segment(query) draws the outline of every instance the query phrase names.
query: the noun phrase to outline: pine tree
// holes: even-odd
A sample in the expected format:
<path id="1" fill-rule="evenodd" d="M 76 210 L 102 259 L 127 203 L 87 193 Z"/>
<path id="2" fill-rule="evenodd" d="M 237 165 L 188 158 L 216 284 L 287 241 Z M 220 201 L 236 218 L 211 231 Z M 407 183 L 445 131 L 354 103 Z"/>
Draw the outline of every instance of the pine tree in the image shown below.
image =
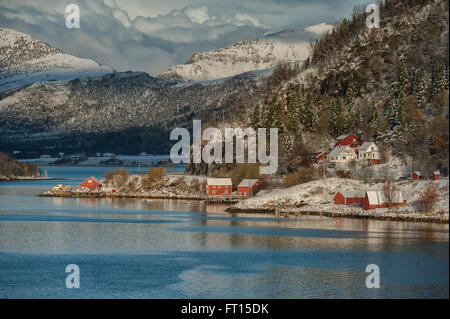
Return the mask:
<path id="1" fill-rule="evenodd" d="M 447 91 L 449 88 L 449 67 L 448 63 L 446 67 L 445 68 L 444 83 L 444 87 Z"/>
<path id="2" fill-rule="evenodd" d="M 259 106 L 257 103 L 254 109 L 251 121 L 251 124 L 254 129 L 259 129 L 257 128 L 261 127 L 260 123 L 260 113 Z"/>
<path id="3" fill-rule="evenodd" d="M 425 70 L 422 68 L 418 68 L 420 69 L 416 70 L 413 85 L 413 93 L 417 100 L 419 108 L 420 107 L 424 107 L 426 101 L 427 85 L 426 81 Z"/>
<path id="4" fill-rule="evenodd" d="M 318 106 L 315 106 L 313 107 L 312 108 L 311 128 L 311 131 L 314 132 L 317 130 L 319 121 L 319 110 Z"/>
<path id="5" fill-rule="evenodd" d="M 353 98 L 353 92 L 351 88 L 349 88 L 346 93 L 344 101 L 345 115 L 345 120 L 344 129 L 347 133 L 353 130 L 355 126 L 355 113 L 354 115 L 355 110 L 355 106 Z"/>
<path id="6" fill-rule="evenodd" d="M 435 95 L 439 94 L 439 93 L 447 87 L 448 89 L 448 80 L 446 68 L 441 64 L 435 64 L 433 72 L 432 88 L 431 95 L 431 99 L 433 99 Z"/>
<path id="7" fill-rule="evenodd" d="M 313 122 L 313 112 L 312 108 L 313 108 L 310 94 L 307 94 L 306 99 L 304 105 L 302 115 L 303 113 L 303 124 L 305 128 L 305 130 L 310 131 L 311 131 Z"/>
<path id="8" fill-rule="evenodd" d="M 375 139 L 377 139 L 379 134 L 378 129 L 379 131 L 379 123 L 378 112 L 375 106 L 375 105 L 372 104 L 371 116 L 370 125 L 372 136 Z"/>
<path id="9" fill-rule="evenodd" d="M 344 114 L 341 101 L 339 98 L 334 98 L 329 108 L 328 119 L 328 130 L 330 135 L 334 137 L 338 136 L 342 131 L 343 129 L 344 119 L 343 114 Z"/>
<path id="10" fill-rule="evenodd" d="M 399 75 L 399 91 L 401 91 L 408 95 L 409 92 L 409 87 L 408 72 L 406 67 L 405 64 L 402 64 Z"/>

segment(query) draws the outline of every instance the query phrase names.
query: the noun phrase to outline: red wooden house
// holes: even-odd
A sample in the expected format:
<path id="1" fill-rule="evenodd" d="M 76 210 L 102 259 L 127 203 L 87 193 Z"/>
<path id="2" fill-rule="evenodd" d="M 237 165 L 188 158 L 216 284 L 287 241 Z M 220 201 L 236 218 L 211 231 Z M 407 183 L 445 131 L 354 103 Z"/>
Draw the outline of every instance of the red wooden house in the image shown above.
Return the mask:
<path id="1" fill-rule="evenodd" d="M 262 185 L 261 181 L 257 179 L 243 179 L 239 185 L 238 186 L 238 194 L 244 196 L 252 196 L 256 194 L 260 189 Z"/>
<path id="2" fill-rule="evenodd" d="M 227 195 L 231 194 L 232 190 L 232 183 L 231 178 L 207 178 L 206 191 L 208 196 L 209 195 Z"/>
<path id="3" fill-rule="evenodd" d="M 101 188 L 101 184 L 93 177 L 89 177 L 80 184 L 81 187 L 83 188 L 87 188 L 91 190 L 95 189 L 99 190 Z"/>
<path id="4" fill-rule="evenodd" d="M 335 146 L 344 146 L 357 147 L 361 145 L 362 143 L 361 139 L 357 136 L 353 134 L 349 133 L 351 134 L 344 134 L 337 137 Z"/>
<path id="5" fill-rule="evenodd" d="M 362 204 L 364 199 L 364 193 L 360 191 L 338 191 L 335 196 L 334 199 L 335 204 L 344 205 L 358 204 Z"/>
<path id="6" fill-rule="evenodd" d="M 436 171 L 434 171 L 433 176 L 433 180 L 439 180 L 440 176 L 440 171 L 438 170 Z"/>
<path id="7" fill-rule="evenodd" d="M 321 152 L 317 152 L 313 153 L 311 160 L 312 160 L 312 163 L 319 163 L 323 162 L 326 158 L 328 154 L 328 152 L 324 151 L 319 151 Z"/>
<path id="8" fill-rule="evenodd" d="M 420 171 L 416 171 L 412 173 L 411 178 L 413 180 L 420 180 L 424 179 Z"/>

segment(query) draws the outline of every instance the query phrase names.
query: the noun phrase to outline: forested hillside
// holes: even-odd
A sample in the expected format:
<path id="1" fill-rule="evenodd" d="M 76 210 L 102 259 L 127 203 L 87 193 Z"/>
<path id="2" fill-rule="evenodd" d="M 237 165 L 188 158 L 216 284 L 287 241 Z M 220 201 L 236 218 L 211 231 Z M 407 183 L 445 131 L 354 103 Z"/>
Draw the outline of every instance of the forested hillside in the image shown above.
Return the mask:
<path id="1" fill-rule="evenodd" d="M 380 3 L 380 29 L 366 28 L 364 7 L 355 8 L 352 19 L 342 21 L 333 32 L 326 34 L 314 43 L 311 56 L 302 66 L 301 70 L 296 70 L 287 65 L 280 65 L 268 81 L 260 101 L 252 109 L 249 121 L 253 127 L 277 127 L 280 131 L 280 154 L 284 154 L 281 160 L 284 172 L 296 171 L 299 166 L 308 166 L 310 153 L 327 148 L 332 139 L 341 134 L 350 132 L 359 134 L 363 139 L 375 141 L 381 148 L 385 160 L 393 154 L 405 161 L 414 160 L 413 169 L 431 170 L 440 168 L 443 173 L 448 173 L 449 127 L 448 117 L 449 113 L 448 80 L 449 63 L 448 59 L 449 1 L 439 0 L 391 0 Z"/>
<path id="2" fill-rule="evenodd" d="M 36 177 L 41 176 L 41 172 L 39 168 L 34 164 L 22 163 L 13 158 L 9 157 L 7 154 L 0 152 L 0 181 L 14 179 L 18 177 Z"/>

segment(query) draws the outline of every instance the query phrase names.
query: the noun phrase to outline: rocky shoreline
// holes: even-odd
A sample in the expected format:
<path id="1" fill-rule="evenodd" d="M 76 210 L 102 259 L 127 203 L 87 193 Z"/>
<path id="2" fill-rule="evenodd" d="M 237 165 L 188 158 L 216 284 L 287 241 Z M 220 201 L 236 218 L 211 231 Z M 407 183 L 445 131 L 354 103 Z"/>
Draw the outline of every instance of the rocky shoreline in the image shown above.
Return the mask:
<path id="1" fill-rule="evenodd" d="M 164 194 L 125 193 L 95 192 L 45 192 L 36 196 L 41 197 L 52 197 L 75 198 L 127 198 L 134 199 L 132 198 L 147 199 L 169 199 L 192 200 L 205 200 L 205 196 L 191 195 L 186 195 Z"/>
<path id="2" fill-rule="evenodd" d="M 373 211 L 367 212 L 363 211 L 339 211 L 341 212 L 333 211 L 323 211 L 291 208 L 277 209 L 272 208 L 270 209 L 253 209 L 249 208 L 243 209 L 232 206 L 226 209 L 226 212 L 231 213 L 260 214 L 272 214 L 278 217 L 298 217 L 306 215 L 330 217 L 333 218 L 350 218 L 369 219 L 391 221 L 414 222 L 423 222 L 447 224 L 449 223 L 449 217 L 447 212 L 430 214 L 413 212 L 401 211 L 402 212 L 397 211 L 377 212 Z"/>
<path id="3" fill-rule="evenodd" d="M 449 217 L 447 212 L 437 212 L 430 214 L 406 211 L 387 210 L 379 211 L 366 211 L 362 210 L 354 211 L 343 211 L 315 210 L 307 207 L 297 208 L 299 207 L 271 208 L 264 209 L 260 208 L 239 208 L 235 206 L 231 206 L 224 210 L 232 214 L 266 214 L 273 215 L 278 218 L 282 217 L 287 218 L 306 216 L 321 216 L 333 218 L 350 218 L 369 219 L 391 221 L 414 222 L 421 222 L 447 224 L 449 223 Z M 203 195 L 185 194 L 175 195 L 177 194 L 166 194 L 156 193 L 152 194 L 146 193 L 122 193 L 100 192 L 69 192 L 46 192 L 36 196 L 43 197 L 83 198 L 117 198 L 140 199 L 159 199 L 182 200 L 194 200 L 203 201 L 208 200 L 208 197 Z"/>

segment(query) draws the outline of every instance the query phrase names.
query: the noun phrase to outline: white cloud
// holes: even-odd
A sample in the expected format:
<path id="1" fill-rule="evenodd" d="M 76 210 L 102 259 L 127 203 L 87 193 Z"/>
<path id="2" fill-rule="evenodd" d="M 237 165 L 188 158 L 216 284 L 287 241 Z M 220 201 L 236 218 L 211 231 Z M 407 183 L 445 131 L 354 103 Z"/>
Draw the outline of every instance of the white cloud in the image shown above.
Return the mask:
<path id="1" fill-rule="evenodd" d="M 253 24 L 254 26 L 258 27 L 265 28 L 265 26 L 261 24 L 257 18 L 249 16 L 250 15 L 238 13 L 237 12 L 236 16 L 235 16 L 238 21 L 245 22 L 249 22 Z"/>
<path id="2" fill-rule="evenodd" d="M 183 10 L 183 11 L 190 19 L 193 23 L 197 23 L 201 24 L 210 19 L 208 13 L 208 6 L 204 5 L 202 5 L 196 8 L 192 7 L 188 7 Z"/>
<path id="3" fill-rule="evenodd" d="M 0 5 L 0 26 L 8 27 L 27 33 L 68 53 L 84 58 L 90 58 L 120 70 L 142 70 L 154 75 L 172 65 L 183 63 L 194 53 L 219 48 L 237 41 L 257 38 L 271 32 L 287 28 L 316 24 L 324 21 L 333 23 L 346 15 L 350 15 L 353 4 L 363 3 L 367 0 L 335 0 L 332 4 L 327 0 L 279 0 L 228 0 L 210 0 L 207 5 L 201 0 L 189 0 L 189 5 L 183 0 L 74 0 L 67 3 L 56 0 L 1 0 Z M 78 4 L 80 8 L 81 29 L 73 30 L 65 29 L 64 8 L 70 2 Z"/>

